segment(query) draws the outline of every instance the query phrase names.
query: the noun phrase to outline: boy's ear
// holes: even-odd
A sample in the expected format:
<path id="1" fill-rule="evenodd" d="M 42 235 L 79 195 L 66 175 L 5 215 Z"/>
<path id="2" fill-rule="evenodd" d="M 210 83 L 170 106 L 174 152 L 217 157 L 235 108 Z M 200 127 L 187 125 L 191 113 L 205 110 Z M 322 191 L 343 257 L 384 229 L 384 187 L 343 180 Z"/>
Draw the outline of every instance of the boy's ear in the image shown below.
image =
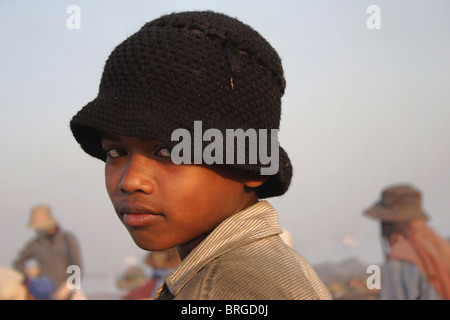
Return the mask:
<path id="1" fill-rule="evenodd" d="M 269 177 L 269 176 L 250 176 L 245 180 L 244 185 L 249 188 L 256 188 L 261 186 Z"/>

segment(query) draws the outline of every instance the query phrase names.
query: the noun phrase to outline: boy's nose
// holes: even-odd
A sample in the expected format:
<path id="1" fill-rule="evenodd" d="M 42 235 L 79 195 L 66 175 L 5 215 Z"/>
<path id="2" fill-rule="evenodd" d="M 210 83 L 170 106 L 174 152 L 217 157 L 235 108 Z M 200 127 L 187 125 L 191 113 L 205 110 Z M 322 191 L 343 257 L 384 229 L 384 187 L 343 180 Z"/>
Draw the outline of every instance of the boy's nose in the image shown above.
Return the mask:
<path id="1" fill-rule="evenodd" d="M 137 155 L 131 157 L 127 165 L 122 174 L 119 184 L 120 191 L 130 194 L 137 192 L 141 192 L 147 194 L 153 193 L 154 187 L 153 177 L 152 173 L 155 169 L 151 159 L 146 158 L 142 156 Z"/>

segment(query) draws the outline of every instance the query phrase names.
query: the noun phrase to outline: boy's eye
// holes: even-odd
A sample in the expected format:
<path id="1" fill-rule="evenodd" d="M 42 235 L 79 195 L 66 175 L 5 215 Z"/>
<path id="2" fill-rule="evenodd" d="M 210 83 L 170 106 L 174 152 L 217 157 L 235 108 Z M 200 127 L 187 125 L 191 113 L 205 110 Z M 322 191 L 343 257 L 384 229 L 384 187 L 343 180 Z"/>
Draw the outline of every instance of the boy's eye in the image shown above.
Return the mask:
<path id="1" fill-rule="evenodd" d="M 120 157 L 124 155 L 125 155 L 125 151 L 123 149 L 115 147 L 111 148 L 106 149 L 106 151 L 107 157 L 112 159 Z"/>
<path id="2" fill-rule="evenodd" d="M 165 147 L 161 147 L 163 148 L 158 149 L 157 154 L 158 156 L 168 158 L 166 157 L 171 157 L 171 153 L 169 149 L 170 148 Z"/>

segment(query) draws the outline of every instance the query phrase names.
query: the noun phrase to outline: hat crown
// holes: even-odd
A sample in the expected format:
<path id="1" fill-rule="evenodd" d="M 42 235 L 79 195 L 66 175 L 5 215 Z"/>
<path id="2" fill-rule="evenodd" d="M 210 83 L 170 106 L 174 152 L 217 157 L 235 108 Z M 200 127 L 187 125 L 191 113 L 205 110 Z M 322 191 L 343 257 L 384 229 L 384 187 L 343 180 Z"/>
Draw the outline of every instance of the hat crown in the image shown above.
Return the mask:
<path id="1" fill-rule="evenodd" d="M 382 195 L 382 202 L 388 207 L 398 208 L 399 207 L 420 207 L 421 201 L 421 193 L 411 187 L 407 186 L 399 186 L 397 187 L 393 187 L 385 190 Z"/>
<path id="2" fill-rule="evenodd" d="M 235 19 L 222 14 L 208 11 L 198 11 L 169 14 L 147 23 L 137 32 L 129 37 L 115 48 L 106 62 L 99 89 L 99 97 L 106 99 L 117 99 L 127 104 L 120 116 L 112 119 L 121 130 L 133 135 L 147 135 L 145 126 L 151 116 L 165 122 L 173 122 L 174 128 L 192 126 L 195 120 L 202 120 L 204 127 L 223 129 L 228 128 L 261 128 L 274 129 L 279 128 L 281 112 L 281 98 L 284 93 L 285 83 L 281 61 L 277 53 L 265 39 L 249 26 Z M 131 128 L 128 123 L 134 124 Z"/>
<path id="3" fill-rule="evenodd" d="M 50 228 L 56 226 L 56 221 L 52 216 L 50 207 L 49 207 L 45 205 L 41 205 L 33 208 L 31 212 L 29 224 L 29 227 L 38 230 L 45 230 Z"/>

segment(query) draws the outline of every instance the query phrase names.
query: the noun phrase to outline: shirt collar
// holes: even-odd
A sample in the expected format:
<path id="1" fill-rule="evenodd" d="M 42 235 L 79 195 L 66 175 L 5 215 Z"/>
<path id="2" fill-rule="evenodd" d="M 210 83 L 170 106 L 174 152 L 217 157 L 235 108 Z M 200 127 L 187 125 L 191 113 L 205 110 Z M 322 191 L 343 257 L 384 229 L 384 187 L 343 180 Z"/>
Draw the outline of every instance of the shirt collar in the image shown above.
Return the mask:
<path id="1" fill-rule="evenodd" d="M 248 243 L 270 236 L 282 233 L 278 220 L 277 214 L 274 208 L 266 201 L 261 201 L 227 218 L 220 224 L 196 247 L 191 252 L 181 263 L 173 273 L 166 278 L 164 289 L 168 290 L 175 297 L 188 281 L 200 270 L 211 261 L 228 251 Z M 162 292 L 161 287 L 156 296 Z"/>

